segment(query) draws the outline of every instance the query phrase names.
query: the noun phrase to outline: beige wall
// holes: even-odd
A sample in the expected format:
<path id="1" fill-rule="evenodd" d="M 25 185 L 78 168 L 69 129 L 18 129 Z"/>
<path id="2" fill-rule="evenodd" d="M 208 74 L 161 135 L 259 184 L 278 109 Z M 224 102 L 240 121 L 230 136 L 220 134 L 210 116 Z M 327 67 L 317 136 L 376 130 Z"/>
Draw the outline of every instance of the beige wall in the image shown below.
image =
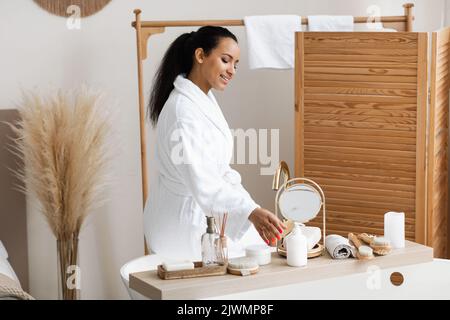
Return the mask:
<path id="1" fill-rule="evenodd" d="M 136 1 L 114 0 L 96 15 L 82 20 L 80 30 L 67 30 L 65 19 L 48 14 L 29 0 L 0 0 L 0 107 L 11 108 L 20 96 L 20 88 L 71 88 L 85 82 L 105 91 L 119 112 L 115 125 L 120 152 L 114 164 L 114 173 L 117 183 L 111 188 L 109 204 L 91 216 L 81 236 L 82 298 L 128 298 L 120 280 L 119 269 L 124 262 L 143 254 L 142 215 L 139 152 L 135 42 L 134 30 L 130 26 L 133 8 L 142 8 L 144 20 L 241 18 L 246 15 L 273 14 L 337 14 L 366 15 L 366 8 L 373 4 L 380 5 L 382 15 L 402 15 L 402 0 L 323 0 L 309 1 L 287 0 L 274 1 L 262 0 L 230 0 L 226 1 L 194 0 Z M 216 95 L 232 128 L 280 128 L 280 159 L 286 160 L 293 168 L 293 72 L 268 70 L 248 71 L 245 31 L 242 27 L 230 28 L 239 37 L 242 53 L 238 74 L 228 90 Z M 31 198 L 28 204 L 28 232 L 31 294 L 38 298 L 56 298 L 56 255 L 55 242 Z M 244 184 L 260 205 L 272 208 L 274 195 L 270 188 L 271 176 L 259 176 L 260 165 L 239 165 L 238 169 L 242 174 Z M 417 0 L 415 10 L 416 18 L 415 31 L 430 31 L 440 27 L 444 0 Z M 145 91 L 148 92 L 150 80 L 163 53 L 169 44 L 182 30 L 169 28 L 164 35 L 155 36 L 149 43 L 149 57 L 144 66 L 146 80 Z M 149 147 L 154 135 L 149 131 Z"/>

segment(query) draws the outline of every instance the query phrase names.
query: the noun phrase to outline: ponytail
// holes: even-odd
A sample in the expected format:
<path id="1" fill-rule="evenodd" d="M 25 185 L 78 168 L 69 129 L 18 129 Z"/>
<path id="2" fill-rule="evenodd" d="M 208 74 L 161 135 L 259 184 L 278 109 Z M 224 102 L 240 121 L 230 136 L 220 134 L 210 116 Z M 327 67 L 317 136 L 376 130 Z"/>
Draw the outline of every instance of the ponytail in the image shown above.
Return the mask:
<path id="1" fill-rule="evenodd" d="M 174 87 L 173 83 L 179 74 L 186 74 L 188 77 L 193 65 L 193 59 L 194 53 L 197 48 L 202 48 L 206 56 L 217 46 L 221 38 L 231 38 L 237 42 L 235 35 L 225 28 L 213 26 L 205 26 L 194 32 L 182 34 L 170 45 L 164 56 L 155 76 L 149 102 L 148 109 L 150 120 L 154 127 L 157 123 L 158 119 L 165 103 Z"/>

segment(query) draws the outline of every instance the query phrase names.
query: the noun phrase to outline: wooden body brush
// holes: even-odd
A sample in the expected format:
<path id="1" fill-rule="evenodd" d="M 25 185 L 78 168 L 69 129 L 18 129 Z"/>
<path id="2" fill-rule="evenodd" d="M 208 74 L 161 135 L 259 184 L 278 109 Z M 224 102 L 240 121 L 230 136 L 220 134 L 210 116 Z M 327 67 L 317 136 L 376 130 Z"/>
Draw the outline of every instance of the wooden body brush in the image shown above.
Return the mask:
<path id="1" fill-rule="evenodd" d="M 356 257 L 360 260 L 369 260 L 374 258 L 373 251 L 373 249 L 368 246 L 362 244 L 362 243 L 353 233 L 349 233 L 348 235 L 348 239 L 354 244 L 357 249 L 356 252 Z"/>
<path id="2" fill-rule="evenodd" d="M 257 273 L 259 269 L 259 266 L 256 260 L 252 258 L 246 257 L 241 257 L 237 258 L 231 259 L 228 261 L 228 265 L 227 269 L 228 273 L 235 275 L 239 275 L 243 276 L 252 275 Z"/>
<path id="3" fill-rule="evenodd" d="M 374 253 L 378 255 L 386 255 L 390 253 L 392 249 L 391 244 L 390 246 L 390 241 L 383 237 L 379 237 L 367 234 L 368 233 L 363 233 L 358 235 L 358 238 L 366 243 L 372 248 Z"/>

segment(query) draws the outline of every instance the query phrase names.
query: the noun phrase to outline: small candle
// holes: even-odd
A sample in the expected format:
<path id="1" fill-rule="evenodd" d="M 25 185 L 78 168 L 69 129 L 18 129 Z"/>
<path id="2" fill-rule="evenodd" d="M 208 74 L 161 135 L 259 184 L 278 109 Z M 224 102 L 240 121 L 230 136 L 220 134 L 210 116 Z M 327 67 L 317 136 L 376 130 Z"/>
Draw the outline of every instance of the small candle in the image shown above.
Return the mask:
<path id="1" fill-rule="evenodd" d="M 405 216 L 404 212 L 387 212 L 384 216 L 384 237 L 390 240 L 392 248 L 405 248 Z"/>

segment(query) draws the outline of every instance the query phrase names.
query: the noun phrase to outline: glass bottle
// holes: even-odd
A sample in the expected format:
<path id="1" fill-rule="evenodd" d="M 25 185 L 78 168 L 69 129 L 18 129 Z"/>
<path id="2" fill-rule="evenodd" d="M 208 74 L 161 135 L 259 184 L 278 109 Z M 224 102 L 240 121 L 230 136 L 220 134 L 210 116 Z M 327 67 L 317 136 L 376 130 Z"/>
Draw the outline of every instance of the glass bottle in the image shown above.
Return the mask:
<path id="1" fill-rule="evenodd" d="M 220 238 L 218 232 L 216 234 L 215 221 L 213 217 L 207 217 L 207 228 L 206 232 L 202 235 L 201 239 L 202 257 L 202 264 L 204 267 L 209 266 L 214 266 L 219 265 L 219 248 L 218 246 Z"/>

